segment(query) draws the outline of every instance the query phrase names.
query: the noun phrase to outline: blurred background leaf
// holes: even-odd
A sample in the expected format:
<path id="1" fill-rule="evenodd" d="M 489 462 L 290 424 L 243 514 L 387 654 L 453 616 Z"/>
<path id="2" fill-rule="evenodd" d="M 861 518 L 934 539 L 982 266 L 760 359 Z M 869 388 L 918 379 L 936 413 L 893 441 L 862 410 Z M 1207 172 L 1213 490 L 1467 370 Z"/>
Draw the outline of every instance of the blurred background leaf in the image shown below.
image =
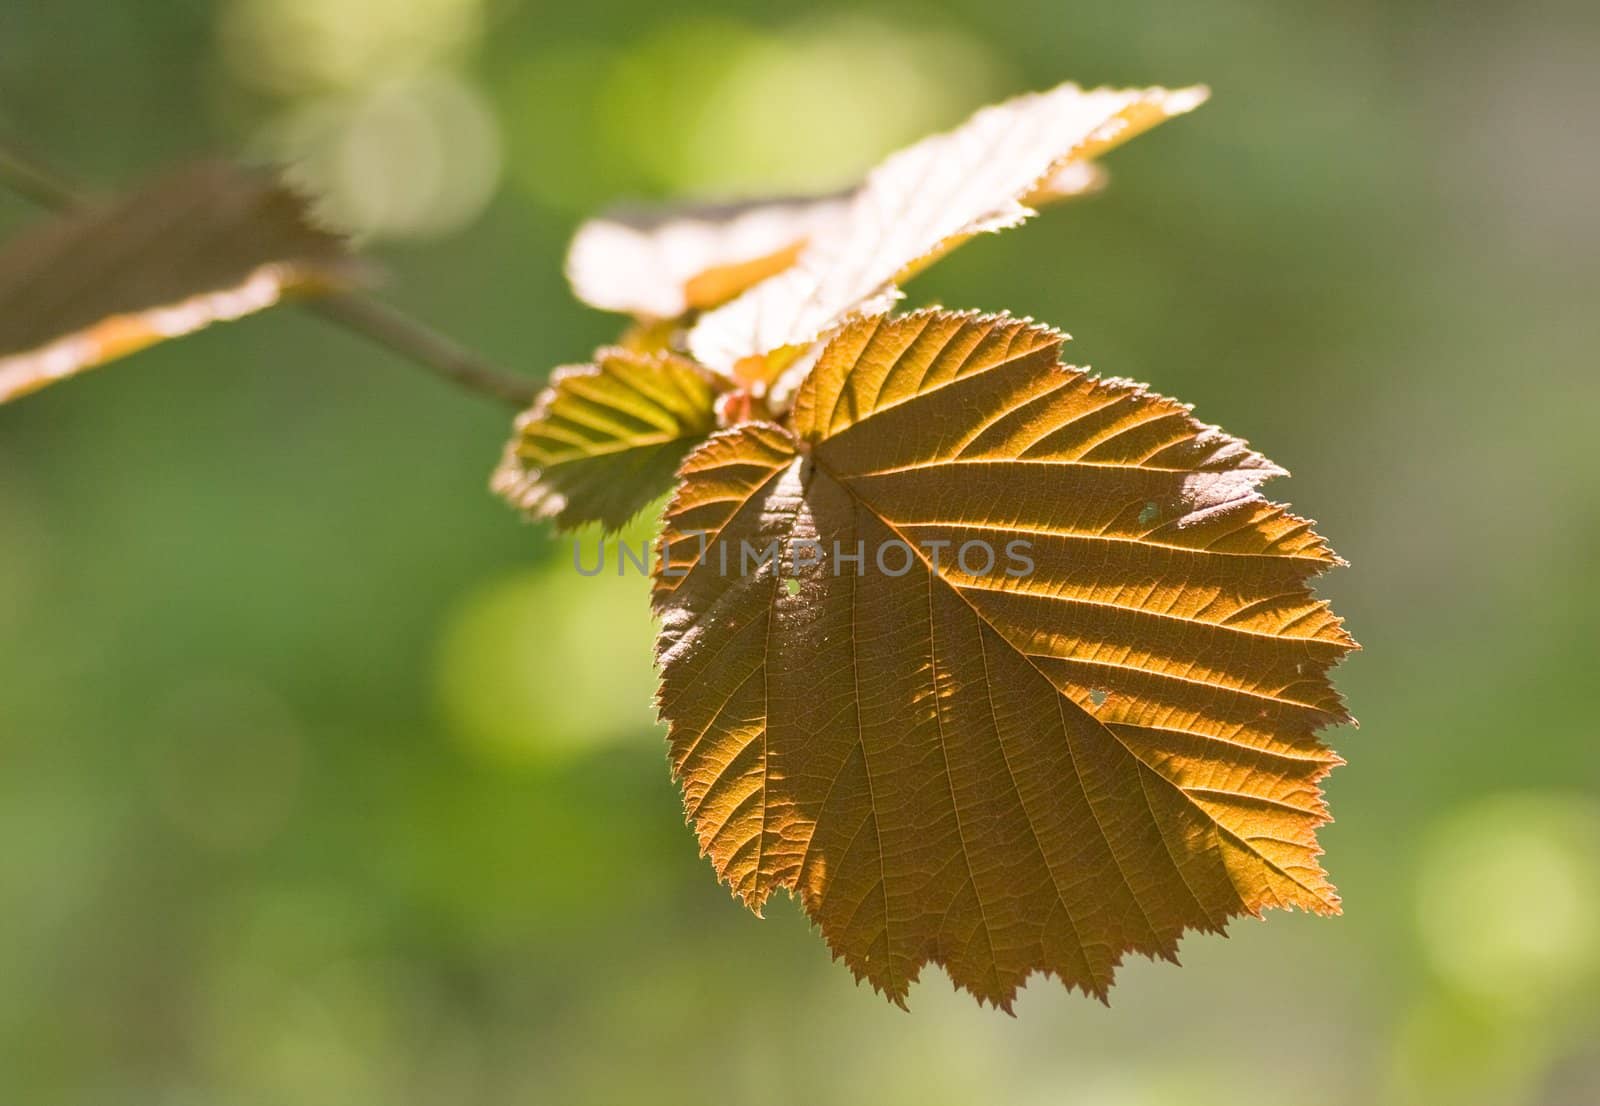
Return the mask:
<path id="1" fill-rule="evenodd" d="M 303 199 L 264 174 L 222 162 L 204 162 L 175 169 L 128 196 L 105 202 L 79 201 L 66 195 L 45 197 L 49 207 L 69 206 L 0 249 L 0 404 L 85 370 L 201 328 L 271 307 L 287 296 L 332 291 L 357 279 L 360 269 L 340 237 L 311 224 Z"/>
<path id="2" fill-rule="evenodd" d="M 708 1093 L 771 1102 L 1328 1103 L 1588 1104 L 1600 1096 L 1592 829 L 1600 796 L 1600 733 L 1592 703 L 1600 469 L 1592 460 L 1594 295 L 1600 275 L 1600 159 L 1591 132 L 1600 13 L 1578 0 L 1285 6 L 1261 0 L 1044 5 L 1017 0 L 880 0 L 802 12 L 705 0 L 672 6 L 605 0 L 560 10 L 522 0 L 222 0 L 153 5 L 11 0 L 0 11 L 0 132 L 108 190 L 196 154 L 285 155 L 358 225 L 394 278 L 385 294 L 514 367 L 543 372 L 614 338 L 615 321 L 572 302 L 559 266 L 580 215 L 615 202 L 844 184 L 887 150 L 997 97 L 1059 82 L 1211 84 L 1211 104 L 1111 156 L 1105 195 L 1047 213 L 1021 233 L 973 243 L 911 286 L 913 301 L 1028 313 L 1073 332 L 1068 357 L 1181 396 L 1297 473 L 1278 492 L 1313 515 L 1351 565 L 1321 584 L 1367 649 L 1339 672 L 1362 729 L 1330 735 L 1350 763 L 1328 781 L 1337 822 L 1322 834 L 1347 913 L 1335 922 L 1284 916 L 1183 945 L 1184 968 L 1129 964 L 1109 1010 L 1035 983 L 1009 1021 L 926 978 L 907 1018 L 849 980 L 785 902 L 757 923 L 712 884 L 687 832 L 650 711 L 643 581 L 575 575 L 568 543 L 520 522 L 484 489 L 507 429 L 501 410 L 452 394 L 359 339 L 277 312 L 139 355 L 138 366 L 0 410 L 0 1049 L 0 1098 L 37 1105 L 699 1101 Z M 0 195 L 0 235 L 16 234 L 40 213 Z M 593 713 L 568 714 L 570 688 L 587 687 Z"/>

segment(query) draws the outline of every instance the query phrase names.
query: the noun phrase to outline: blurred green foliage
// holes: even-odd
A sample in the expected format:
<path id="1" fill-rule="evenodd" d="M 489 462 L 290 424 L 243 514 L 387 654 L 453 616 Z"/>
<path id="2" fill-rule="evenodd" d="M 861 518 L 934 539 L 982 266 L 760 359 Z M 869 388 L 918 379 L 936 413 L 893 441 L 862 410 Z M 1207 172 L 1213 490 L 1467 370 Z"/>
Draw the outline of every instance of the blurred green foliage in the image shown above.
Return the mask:
<path id="1" fill-rule="evenodd" d="M 1213 102 L 1111 157 L 1109 193 L 965 249 L 913 286 L 914 299 L 1031 314 L 1075 333 L 1068 356 L 1181 397 L 1299 474 L 1280 486 L 1353 564 L 1322 584 L 1366 648 L 1339 675 L 1364 728 L 1330 735 L 1350 763 L 1331 778 L 1326 862 L 1346 898 L 1342 920 L 1278 916 L 1184 945 L 1185 968 L 1130 962 L 1107 1010 L 1036 980 L 1011 1021 L 927 978 L 906 1017 L 849 979 L 786 901 L 757 923 L 715 885 L 690 836 L 652 723 L 644 587 L 572 574 L 569 544 L 519 522 L 484 491 L 508 419 L 310 317 L 283 311 L 211 331 L 0 411 L 0 1102 L 44 1106 L 746 1101 L 1573 1104 L 1600 1100 L 1600 714 L 1594 706 L 1600 510 L 1593 325 L 1600 270 L 1600 156 L 1592 141 L 1600 12 L 1586 3 L 1039 3 L 1028 0 L 911 0 L 812 8 L 600 0 L 562 9 L 530 0 L 238 0 L 134 5 L 92 0 L 8 0 L 0 10 L 0 135 L 108 187 L 200 151 L 289 157 L 369 239 L 394 276 L 386 295 L 504 361 L 535 373 L 585 357 L 617 324 L 574 304 L 559 275 L 564 241 L 583 212 L 615 199 L 824 186 L 993 97 L 1062 81 L 1213 85 Z M 39 215 L 0 195 L 0 234 Z"/>

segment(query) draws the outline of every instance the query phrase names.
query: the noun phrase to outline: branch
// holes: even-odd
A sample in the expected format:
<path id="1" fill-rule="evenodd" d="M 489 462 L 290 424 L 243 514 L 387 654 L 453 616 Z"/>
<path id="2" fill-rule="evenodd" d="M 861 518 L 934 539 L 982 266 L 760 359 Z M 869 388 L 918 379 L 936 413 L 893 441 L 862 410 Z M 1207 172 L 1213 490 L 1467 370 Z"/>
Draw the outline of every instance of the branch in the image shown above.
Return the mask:
<path id="1" fill-rule="evenodd" d="M 532 406 L 541 388 L 529 379 L 503 371 L 473 351 L 408 316 L 395 307 L 374 298 L 351 293 L 334 293 L 318 299 L 303 301 L 300 306 L 326 320 L 353 331 L 433 371 L 438 376 L 468 390 L 505 401 L 520 410 Z"/>
<path id="2" fill-rule="evenodd" d="M 461 388 L 505 402 L 520 409 L 531 405 L 541 390 L 536 382 L 498 367 L 480 355 L 380 300 L 356 293 L 343 292 L 301 302 L 299 306 L 328 321 L 352 331 L 429 370 L 437 376 Z M 86 193 L 24 156 L 0 145 L 0 184 L 35 204 L 60 212 L 73 211 L 90 205 Z"/>

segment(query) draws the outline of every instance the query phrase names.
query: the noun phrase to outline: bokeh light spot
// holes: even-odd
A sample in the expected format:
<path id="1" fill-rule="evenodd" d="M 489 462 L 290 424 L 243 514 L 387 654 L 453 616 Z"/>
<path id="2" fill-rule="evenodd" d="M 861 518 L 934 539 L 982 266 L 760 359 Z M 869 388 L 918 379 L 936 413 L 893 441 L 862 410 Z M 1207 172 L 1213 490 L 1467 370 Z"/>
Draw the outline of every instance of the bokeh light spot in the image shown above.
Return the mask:
<path id="1" fill-rule="evenodd" d="M 491 106 L 473 84 L 449 73 L 433 73 L 382 86 L 362 96 L 317 101 L 304 105 L 270 130 L 264 141 L 272 156 L 290 165 L 290 178 L 320 200 L 319 212 L 338 227 L 371 237 L 434 237 L 456 232 L 480 214 L 497 189 L 501 170 L 500 134 Z"/>
<path id="2" fill-rule="evenodd" d="M 958 121 L 1000 91 L 999 68 L 981 42 L 953 30 L 861 16 L 837 16 L 768 31 L 721 19 L 684 19 L 623 48 L 569 48 L 532 58 L 507 85 L 515 122 L 509 135 L 518 182 L 537 199 L 554 206 L 588 210 L 622 194 L 722 196 L 819 191 L 849 185 L 887 152 Z"/>
<path id="3" fill-rule="evenodd" d="M 336 92 L 357 89 L 454 60 L 468 51 L 482 36 L 484 0 L 234 0 L 221 21 L 222 51 L 238 79 L 267 91 L 298 96 L 313 92 Z"/>
<path id="4" fill-rule="evenodd" d="M 686 191 L 754 192 L 791 190 L 820 191 L 850 185 L 890 150 L 957 123 L 975 107 L 992 98 L 996 90 L 995 67 L 980 43 L 956 32 L 854 16 L 799 26 L 785 34 L 753 38 L 745 48 L 728 53 L 725 69 L 672 157 L 655 166 L 662 182 Z M 630 117 L 619 111 L 615 118 L 623 122 Z"/>
<path id="5" fill-rule="evenodd" d="M 563 538 L 560 557 L 544 568 L 491 582 L 462 602 L 444 633 L 437 671 L 439 702 L 448 724 L 467 746 L 493 762 L 525 763 L 566 755 L 611 742 L 654 734 L 656 726 L 652 702 L 656 684 L 652 654 L 653 625 L 649 612 L 649 582 L 628 560 L 619 576 L 616 540 L 607 540 L 605 569 L 593 577 L 581 575 L 573 568 L 570 538 Z M 592 538 L 580 550 L 586 572 L 597 562 Z"/>
<path id="6" fill-rule="evenodd" d="M 1600 874 L 1594 859 L 1600 855 L 1600 804 L 1579 797 L 1554 794 L 1498 795 L 1453 813 L 1436 825 L 1425 843 L 1417 889 L 1417 916 L 1424 952 L 1438 975 L 1457 992 L 1482 999 L 1504 1014 L 1537 1012 L 1592 984 L 1600 968 Z"/>

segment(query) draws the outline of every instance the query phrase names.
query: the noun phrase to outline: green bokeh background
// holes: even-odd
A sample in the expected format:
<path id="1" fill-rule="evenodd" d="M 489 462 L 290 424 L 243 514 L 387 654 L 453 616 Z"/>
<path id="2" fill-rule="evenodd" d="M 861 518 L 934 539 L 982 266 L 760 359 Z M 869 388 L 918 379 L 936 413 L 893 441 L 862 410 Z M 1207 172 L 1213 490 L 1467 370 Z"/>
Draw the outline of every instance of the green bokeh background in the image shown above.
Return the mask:
<path id="1" fill-rule="evenodd" d="M 1112 155 L 1110 191 L 964 249 L 913 285 L 913 300 L 1027 313 L 1073 332 L 1070 357 L 1181 397 L 1296 472 L 1273 490 L 1313 516 L 1351 565 L 1321 583 L 1366 648 L 1338 676 L 1363 726 L 1329 735 L 1349 763 L 1331 778 L 1326 862 L 1346 900 L 1340 920 L 1277 915 L 1183 945 L 1184 966 L 1129 962 L 1107 1008 L 1036 979 L 1010 1017 L 977 1006 L 929 969 L 905 1015 L 850 979 L 786 899 L 752 919 L 697 860 L 651 715 L 644 583 L 574 576 L 569 543 L 517 520 L 484 486 L 507 429 L 506 414 L 302 313 L 284 310 L 207 332 L 0 410 L 0 1102 L 31 1106 L 323 1106 L 641 1102 L 1589 1104 L 1600 1100 L 1600 739 L 1596 306 L 1600 285 L 1599 10 L 1591 3 L 1055 3 L 979 0 L 802 6 L 530 0 L 0 0 L 0 135 L 103 187 L 132 183 L 170 160 L 216 151 L 297 159 L 388 268 L 387 298 L 531 375 L 583 358 L 617 323 L 572 302 L 560 273 L 565 241 L 583 213 L 613 200 L 838 185 L 882 153 L 995 97 L 1062 81 L 1213 85 L 1213 102 Z M 40 216 L 0 195 L 0 235 Z"/>

